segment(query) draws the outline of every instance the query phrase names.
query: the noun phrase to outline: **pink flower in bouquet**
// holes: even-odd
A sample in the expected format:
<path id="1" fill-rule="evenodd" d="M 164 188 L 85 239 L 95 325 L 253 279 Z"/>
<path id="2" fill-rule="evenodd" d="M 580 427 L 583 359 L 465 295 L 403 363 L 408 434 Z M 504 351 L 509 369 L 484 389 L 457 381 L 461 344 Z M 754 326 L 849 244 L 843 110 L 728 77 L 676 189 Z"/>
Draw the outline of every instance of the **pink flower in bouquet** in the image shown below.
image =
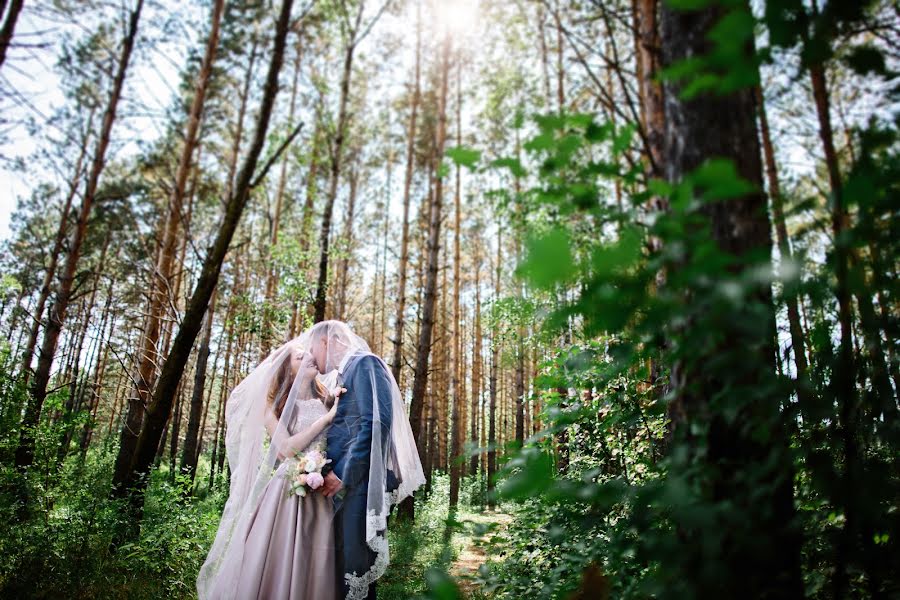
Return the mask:
<path id="1" fill-rule="evenodd" d="M 323 485 L 324 479 L 322 475 L 318 472 L 314 472 L 307 475 L 306 480 L 306 484 L 309 488 L 314 490 L 318 488 Z"/>
<path id="2" fill-rule="evenodd" d="M 297 483 L 302 486 L 302 485 L 306 485 L 308 482 L 308 476 L 305 474 L 300 474 L 297 480 Z"/>

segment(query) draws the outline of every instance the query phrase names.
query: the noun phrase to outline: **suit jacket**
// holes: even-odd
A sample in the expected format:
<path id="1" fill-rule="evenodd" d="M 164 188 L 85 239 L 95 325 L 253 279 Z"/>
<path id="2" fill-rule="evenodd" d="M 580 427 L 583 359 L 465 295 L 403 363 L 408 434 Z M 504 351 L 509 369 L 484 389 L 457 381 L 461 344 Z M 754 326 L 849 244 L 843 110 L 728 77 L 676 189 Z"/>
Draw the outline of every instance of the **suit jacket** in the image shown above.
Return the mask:
<path id="1" fill-rule="evenodd" d="M 361 352 L 350 357 L 339 377 L 341 384 L 348 391 L 341 395 L 336 413 L 327 435 L 327 455 L 332 461 L 332 469 L 341 480 L 347 496 L 365 492 L 368 487 L 370 456 L 372 445 L 373 408 L 377 401 L 378 417 L 380 422 L 382 459 L 386 464 L 391 447 L 392 395 L 391 375 L 385 363 L 374 354 Z M 387 489 L 397 485 L 392 473 L 388 473 Z"/>

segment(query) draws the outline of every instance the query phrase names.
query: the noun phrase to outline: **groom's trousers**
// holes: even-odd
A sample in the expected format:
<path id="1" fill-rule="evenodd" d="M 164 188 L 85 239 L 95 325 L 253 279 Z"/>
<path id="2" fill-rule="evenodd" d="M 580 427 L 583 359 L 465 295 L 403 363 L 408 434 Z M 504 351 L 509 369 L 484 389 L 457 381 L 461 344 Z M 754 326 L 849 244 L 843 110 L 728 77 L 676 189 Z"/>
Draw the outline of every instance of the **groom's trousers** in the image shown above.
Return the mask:
<path id="1" fill-rule="evenodd" d="M 341 598 L 346 598 L 349 588 L 343 574 L 355 572 L 359 575 L 368 571 L 375 561 L 376 554 L 368 546 L 365 540 L 366 530 L 366 519 L 367 485 L 362 485 L 354 489 L 348 489 L 343 499 L 335 499 L 334 532 L 335 536 L 337 589 L 343 590 Z M 368 589 L 367 600 L 376 600 L 376 586 L 373 582 Z"/>

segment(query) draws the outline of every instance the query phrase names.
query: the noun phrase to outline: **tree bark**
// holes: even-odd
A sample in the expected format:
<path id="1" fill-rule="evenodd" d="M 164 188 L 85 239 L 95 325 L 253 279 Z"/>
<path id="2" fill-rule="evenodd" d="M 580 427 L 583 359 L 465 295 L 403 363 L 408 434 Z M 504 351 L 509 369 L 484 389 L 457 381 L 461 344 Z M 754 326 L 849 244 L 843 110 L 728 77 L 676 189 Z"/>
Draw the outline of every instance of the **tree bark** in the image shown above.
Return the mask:
<path id="1" fill-rule="evenodd" d="M 789 237 L 787 231 L 778 174 L 765 106 L 765 102 L 761 87 L 757 86 L 755 90 L 756 99 L 759 109 L 760 132 L 768 182 L 769 192 L 781 262 L 791 262 L 793 258 Z M 801 400 L 807 396 L 805 379 L 808 368 L 808 364 L 806 356 L 804 335 L 800 320 L 797 295 L 786 291 L 785 296 L 790 331 L 797 372 L 798 396 Z"/>
<path id="2" fill-rule="evenodd" d="M 162 238 L 150 282 L 150 295 L 138 357 L 134 389 L 128 399 L 128 413 L 120 435 L 119 451 L 116 459 L 114 481 L 124 481 L 131 466 L 145 409 L 148 403 L 163 352 L 159 345 L 162 322 L 170 300 L 176 300 L 172 293 L 173 267 L 184 196 L 196 144 L 208 86 L 218 45 L 220 24 L 225 0 L 214 0 L 212 8 L 211 25 L 204 56 L 198 73 L 191 105 L 188 115 L 184 141 L 168 207 Z"/>
<path id="3" fill-rule="evenodd" d="M 111 90 L 103 118 L 100 134 L 72 238 L 69 243 L 66 261 L 60 274 L 55 301 L 51 307 L 32 387 L 32 395 L 28 402 L 21 429 L 21 435 L 15 458 L 17 468 L 24 470 L 32 464 L 34 447 L 33 428 L 37 425 L 46 395 L 53 361 L 71 297 L 76 270 L 87 231 L 88 222 L 96 196 L 99 180 L 105 166 L 106 154 L 125 78 L 136 38 L 143 0 L 138 0 L 135 9 L 130 13 L 128 29 L 123 44 Z"/>
<path id="4" fill-rule="evenodd" d="M 491 350 L 489 384 L 488 450 L 487 463 L 487 485 L 489 504 L 494 507 L 495 501 L 493 493 L 494 489 L 494 481 L 497 464 L 497 415 L 498 393 L 499 349 L 499 339 L 495 324 L 491 332 Z M 497 248 L 496 261 L 494 267 L 494 299 L 499 301 L 501 286 L 502 236 L 502 226 L 498 221 L 497 234 Z"/>
<path id="5" fill-rule="evenodd" d="M 279 275 L 277 267 L 273 264 L 267 268 L 267 274 L 265 292 L 265 301 L 263 313 L 262 342 L 260 360 L 262 360 L 269 354 L 273 337 L 270 331 L 272 318 L 275 291 L 278 285 Z M 270 230 L 270 248 L 268 252 L 271 261 L 271 249 L 277 247 L 285 187 L 287 178 L 287 167 L 289 160 L 283 156 L 276 192 L 276 202 Z M 301 48 L 302 40 L 302 26 L 298 34 L 297 53 L 295 60 L 288 119 L 288 130 L 293 129 L 296 110 L 296 103 L 302 54 Z"/>
<path id="6" fill-rule="evenodd" d="M 414 82 L 407 139 L 407 156 L 403 200 L 403 218 L 401 240 L 401 250 L 398 268 L 398 297 L 397 310 L 394 329 L 392 371 L 395 379 L 400 386 L 401 382 L 403 356 L 402 349 L 404 333 L 406 302 L 407 274 L 409 255 L 409 218 L 410 196 L 415 158 L 415 140 L 418 109 L 421 95 L 420 86 L 421 52 L 421 2 L 417 2 L 416 49 L 416 57 Z"/>
<path id="7" fill-rule="evenodd" d="M 456 168 L 454 203 L 454 220 L 453 328 L 452 339 L 453 343 L 452 382 L 452 439 L 450 475 L 450 496 L 449 500 L 451 509 L 455 508 L 458 502 L 460 481 L 464 464 L 461 456 L 465 426 L 464 394 L 459 391 L 462 386 L 463 341 L 460 329 L 461 315 L 460 292 L 460 274 L 461 252 L 460 246 L 461 222 L 461 196 L 460 167 L 457 163 Z M 457 99 L 456 103 L 457 145 L 461 146 L 461 59 L 457 64 Z"/>
<path id="8" fill-rule="evenodd" d="M 410 412 L 410 418 L 421 460 L 425 463 L 424 448 L 424 432 L 422 415 L 429 374 L 429 363 L 432 341 L 438 273 L 438 261 L 441 243 L 442 202 L 443 194 L 443 173 L 437 169 L 443 155 L 446 135 L 446 111 L 450 45 L 450 36 L 445 36 L 442 43 L 437 137 L 433 159 L 433 179 L 434 192 L 430 202 L 427 250 L 427 271 L 424 289 L 424 298 L 421 328 L 417 345 L 417 354 Z M 410 510 L 406 513 L 412 518 L 414 512 Z"/>
<path id="9" fill-rule="evenodd" d="M 719 334 L 720 342 L 702 354 L 673 365 L 674 427 L 683 439 L 680 446 L 690 454 L 694 473 L 702 464 L 711 475 L 708 502 L 731 504 L 753 528 L 754 544 L 731 543 L 725 538 L 717 548 L 698 553 L 695 545 L 685 543 L 678 546 L 678 561 L 705 560 L 713 550 L 716 554 L 715 575 L 687 583 L 700 594 L 781 598 L 796 598 L 804 596 L 800 565 L 800 540 L 794 528 L 793 471 L 780 411 L 781 401 L 777 393 L 761 391 L 752 403 L 741 406 L 737 418 L 728 419 L 710 402 L 722 388 L 747 393 L 773 377 L 775 316 L 769 285 L 759 285 L 745 315 L 733 315 L 734 324 L 758 318 L 762 309 L 766 326 L 754 328 L 736 326 Z M 682 84 L 670 82 L 665 85 L 666 115 L 665 173 L 668 180 L 676 183 L 713 156 L 732 160 L 740 177 L 762 190 L 762 168 L 756 126 L 757 108 L 753 89 L 745 88 L 726 94 L 705 93 L 688 100 L 681 97 Z M 740 258 L 769 254 L 772 242 L 765 195 L 759 191 L 726 201 L 705 202 L 699 210 L 709 221 L 711 237 L 720 250 Z M 711 47 L 709 33 L 727 12 L 720 6 L 688 11 L 676 11 L 664 4 L 661 13 L 662 58 L 665 66 L 708 53 Z M 753 354 L 736 372 L 706 368 L 707 364 L 724 355 L 739 356 Z M 748 267 L 738 263 L 731 269 L 736 275 Z M 745 49 L 749 56 L 753 51 L 752 40 Z M 689 534 L 683 525 L 676 523 L 682 534 Z M 749 12 L 748 2 L 736 9 Z M 700 433 L 691 427 L 699 423 Z M 762 439 L 757 431 L 768 433 Z"/>
<path id="10" fill-rule="evenodd" d="M 45 306 L 50 294 L 51 288 L 65 240 L 72 203 L 82 174 L 83 163 L 87 150 L 95 110 L 93 107 L 88 116 L 87 125 L 73 174 L 66 197 L 53 247 L 50 254 L 50 262 L 44 275 L 33 317 L 26 346 L 22 359 L 22 371 L 24 375 L 24 381 L 26 385 L 31 375 L 31 365 Z"/>
<path id="11" fill-rule="evenodd" d="M 190 405 L 190 409 L 181 460 L 180 469 L 182 473 L 188 475 L 192 483 L 195 477 L 199 452 L 200 421 L 203 404 L 208 359 L 210 352 L 210 345 L 217 293 L 218 290 L 214 290 L 210 303 L 209 308 L 204 317 L 204 324 L 203 335 L 198 353 L 195 369 L 195 376 Z"/>
<path id="12" fill-rule="evenodd" d="M 320 237 L 321 246 L 318 277 L 314 307 L 314 322 L 319 322 L 325 319 L 327 297 L 330 236 L 334 204 L 336 199 L 341 167 L 341 162 L 348 118 L 348 108 L 350 81 L 355 48 L 358 42 L 357 37 L 365 3 L 360 0 L 354 24 L 347 32 L 347 44 L 345 50 L 342 76 L 340 86 L 340 95 L 337 127 L 331 149 L 331 165 L 329 183 L 329 190 L 324 209 Z"/>
<path id="13" fill-rule="evenodd" d="M 284 0 L 276 24 L 273 49 L 257 119 L 253 140 L 239 172 L 234 192 L 226 203 L 224 219 L 213 244 L 203 263 L 200 275 L 181 324 L 165 362 L 150 404 L 147 408 L 144 424 L 139 436 L 133 460 L 125 477 L 113 483 L 119 495 L 129 493 L 138 522 L 141 516 L 148 473 L 178 386 L 214 289 L 217 285 L 223 261 L 248 200 L 258 161 L 264 144 L 273 105 L 278 89 L 278 77 L 282 66 L 293 0 Z"/>
<path id="14" fill-rule="evenodd" d="M 18 17 L 24 4 L 24 0 L 11 0 L 6 16 L 0 29 L 0 67 L 2 67 L 6 57 L 8 49 L 11 44 Z M 4 12 L 0 9 L 0 16 Z"/>

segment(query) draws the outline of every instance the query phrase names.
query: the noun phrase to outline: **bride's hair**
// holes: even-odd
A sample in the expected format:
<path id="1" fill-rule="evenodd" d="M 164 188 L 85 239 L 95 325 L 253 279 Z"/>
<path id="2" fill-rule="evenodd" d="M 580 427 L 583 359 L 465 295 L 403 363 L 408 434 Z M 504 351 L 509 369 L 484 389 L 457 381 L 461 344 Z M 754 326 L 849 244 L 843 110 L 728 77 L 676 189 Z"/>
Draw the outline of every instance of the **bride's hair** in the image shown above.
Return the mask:
<path id="1" fill-rule="evenodd" d="M 291 388 L 293 381 L 291 369 L 292 357 L 292 353 L 288 352 L 280 364 L 269 388 L 267 399 L 270 406 L 273 406 L 273 411 L 277 418 L 280 418 Z M 333 402 L 333 397 L 318 379 L 314 379 L 313 383 L 316 392 L 320 400 L 330 409 Z"/>

